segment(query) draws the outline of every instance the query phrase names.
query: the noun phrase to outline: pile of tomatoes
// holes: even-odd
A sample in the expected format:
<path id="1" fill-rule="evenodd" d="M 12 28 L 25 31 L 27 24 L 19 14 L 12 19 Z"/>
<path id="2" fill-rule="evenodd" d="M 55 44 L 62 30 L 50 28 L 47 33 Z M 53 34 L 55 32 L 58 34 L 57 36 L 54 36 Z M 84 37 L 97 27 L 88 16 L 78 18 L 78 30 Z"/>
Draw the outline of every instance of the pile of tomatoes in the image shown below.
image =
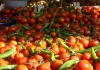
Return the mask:
<path id="1" fill-rule="evenodd" d="M 16 24 L 9 27 L 5 27 L 4 29 L 0 31 L 0 70 L 6 70 L 10 69 L 19 70 L 100 70 L 100 61 L 96 61 L 94 58 L 94 57 L 91 52 L 91 48 L 95 47 L 99 47 L 98 49 L 94 49 L 97 57 L 100 58 L 100 49 L 99 45 L 100 41 L 100 8 L 90 7 L 92 6 L 85 6 L 87 7 L 82 7 L 82 9 L 79 8 L 75 9 L 71 7 L 67 7 L 61 8 L 58 7 L 54 8 L 47 8 L 42 11 L 44 12 L 37 12 L 39 13 L 34 12 L 32 8 L 29 8 L 25 9 L 22 7 L 20 7 L 16 9 L 10 8 L 11 9 L 6 9 L 6 8 L 1 11 L 2 15 L 2 17 L 9 19 L 14 18 L 12 19 L 16 19 L 17 23 Z M 73 61 L 70 60 L 77 60 L 77 62 Z M 80 52 L 80 51 L 84 51 L 85 52 Z M 38 17 L 35 16 L 39 15 L 38 16 Z M 76 54 L 71 54 L 74 53 Z M 78 36 L 77 34 L 78 32 Z"/>

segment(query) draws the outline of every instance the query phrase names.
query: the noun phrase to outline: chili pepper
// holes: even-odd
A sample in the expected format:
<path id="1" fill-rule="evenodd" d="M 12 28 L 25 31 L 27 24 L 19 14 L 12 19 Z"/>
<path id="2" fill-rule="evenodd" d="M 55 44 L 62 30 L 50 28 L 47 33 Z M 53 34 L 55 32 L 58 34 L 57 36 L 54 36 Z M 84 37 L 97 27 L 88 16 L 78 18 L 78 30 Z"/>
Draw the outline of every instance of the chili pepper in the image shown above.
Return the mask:
<path id="1" fill-rule="evenodd" d="M 51 45 L 53 43 L 47 38 L 45 38 L 45 41 L 49 44 Z"/>
<path id="2" fill-rule="evenodd" d="M 91 48 L 87 48 L 89 49 L 79 50 L 74 52 L 81 53 L 90 52 L 91 50 Z M 93 50 L 100 49 L 100 44 L 99 45 L 92 47 L 95 49 Z"/>
<path id="3" fill-rule="evenodd" d="M 47 50 L 42 50 L 40 51 L 49 55 L 50 55 L 50 61 L 54 61 L 55 59 L 54 53 Z"/>
<path id="4" fill-rule="evenodd" d="M 2 53 L 1 55 L 0 53 L 0 58 L 4 58 L 8 57 L 15 52 L 16 52 L 16 48 L 14 47 L 12 48 L 6 52 Z"/>
<path id="5" fill-rule="evenodd" d="M 33 55 L 34 55 L 35 52 L 33 48 L 30 48 L 30 54 Z"/>
<path id="6" fill-rule="evenodd" d="M 76 60 L 69 60 L 62 64 L 58 70 L 66 70 L 66 68 L 68 68 L 72 66 L 73 64 L 77 64 L 78 62 L 78 60 L 74 59 Z"/>
<path id="7" fill-rule="evenodd" d="M 43 35 L 47 38 L 50 38 L 51 36 L 47 34 L 45 34 Z"/>
<path id="8" fill-rule="evenodd" d="M 79 33 L 73 34 L 69 32 L 64 32 L 62 33 L 63 35 L 68 37 L 69 36 L 80 36 L 80 34 Z"/>
<path id="9" fill-rule="evenodd" d="M 60 43 L 63 47 L 69 51 L 70 51 L 71 55 L 76 55 L 76 52 L 75 52 L 63 42 L 61 40 Z"/>
<path id="10" fill-rule="evenodd" d="M 72 22 L 73 25 L 75 23 L 75 19 L 73 19 Z"/>
<path id="11" fill-rule="evenodd" d="M 65 12 L 67 10 L 68 11 L 76 9 L 75 8 L 75 6 L 69 6 L 68 8 L 66 7 L 64 8 Z"/>
<path id="12" fill-rule="evenodd" d="M 55 16 L 53 16 L 51 22 L 48 24 L 50 25 L 49 28 L 50 30 L 55 20 Z"/>
<path id="13" fill-rule="evenodd" d="M 94 20 L 92 18 L 88 17 L 87 18 L 88 20 L 92 22 Z"/>
<path id="14" fill-rule="evenodd" d="M 17 33 L 11 33 L 7 35 L 7 39 L 8 38 L 11 36 L 19 34 Z"/>
<path id="15" fill-rule="evenodd" d="M 6 70 L 11 69 L 15 69 L 17 65 L 2 65 L 4 66 L 0 66 L 0 70 L 3 70 L 8 69 Z"/>
<path id="16" fill-rule="evenodd" d="M 80 27 L 82 27 L 82 20 L 80 20 L 79 25 L 80 23 Z"/>
<path id="17" fill-rule="evenodd" d="M 23 50 L 26 50 L 26 47 L 20 42 L 17 43 L 22 46 Z"/>
<path id="18" fill-rule="evenodd" d="M 81 9 L 82 13 L 89 14 L 91 13 L 84 11 L 86 10 L 82 10 Z"/>
<path id="19" fill-rule="evenodd" d="M 94 26 L 88 26 L 88 27 L 91 32 L 88 34 L 89 36 L 93 34 L 95 30 L 94 31 Z"/>
<path id="20" fill-rule="evenodd" d="M 41 32 L 46 29 L 49 25 L 49 23 L 48 23 L 39 31 Z"/>
<path id="21" fill-rule="evenodd" d="M 33 17 L 36 18 L 42 15 L 44 11 L 44 8 L 43 8 L 39 11 L 41 12 L 38 12 L 34 13 L 37 14 Z"/>
<path id="22" fill-rule="evenodd" d="M 50 34 L 51 30 L 50 32 L 50 29 L 46 29 L 44 30 L 46 34 Z"/>
<path id="23" fill-rule="evenodd" d="M 24 25 L 22 25 L 22 28 L 29 30 L 31 29 L 31 28 Z"/>
<path id="24" fill-rule="evenodd" d="M 91 54 L 93 59 L 95 60 L 99 59 L 98 58 L 95 52 L 94 48 L 91 48 Z"/>

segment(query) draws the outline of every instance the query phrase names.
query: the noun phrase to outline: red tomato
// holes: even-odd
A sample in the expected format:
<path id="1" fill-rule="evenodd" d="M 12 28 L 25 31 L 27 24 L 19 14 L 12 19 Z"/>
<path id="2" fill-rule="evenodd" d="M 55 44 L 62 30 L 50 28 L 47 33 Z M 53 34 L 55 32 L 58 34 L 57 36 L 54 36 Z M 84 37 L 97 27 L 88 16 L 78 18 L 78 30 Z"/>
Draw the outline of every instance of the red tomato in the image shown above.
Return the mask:
<path id="1" fill-rule="evenodd" d="M 80 60 L 76 65 L 75 70 L 94 70 L 92 65 L 86 60 Z"/>
<path id="2" fill-rule="evenodd" d="M 89 41 L 89 47 L 91 47 L 95 46 L 99 44 L 99 41 L 95 39 L 96 40 L 93 40 Z"/>
<path id="3" fill-rule="evenodd" d="M 25 65 L 18 65 L 15 70 L 29 70 L 27 66 Z"/>
<path id="4" fill-rule="evenodd" d="M 100 70 L 100 62 L 98 63 L 96 63 L 96 69 L 94 70 Z"/>

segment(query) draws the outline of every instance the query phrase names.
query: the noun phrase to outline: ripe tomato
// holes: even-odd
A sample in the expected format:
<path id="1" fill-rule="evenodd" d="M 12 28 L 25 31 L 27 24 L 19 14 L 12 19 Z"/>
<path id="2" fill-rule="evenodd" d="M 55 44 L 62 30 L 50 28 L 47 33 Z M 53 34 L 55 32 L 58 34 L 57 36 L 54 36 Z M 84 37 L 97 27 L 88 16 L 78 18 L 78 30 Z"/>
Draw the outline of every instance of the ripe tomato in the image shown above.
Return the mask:
<path id="1" fill-rule="evenodd" d="M 6 45 L 5 44 L 4 42 L 0 42 L 0 48 L 2 48 Z"/>
<path id="2" fill-rule="evenodd" d="M 61 60 L 54 60 L 53 63 L 52 61 L 50 66 L 52 70 L 58 70 L 59 68 L 63 63 Z M 55 67 L 55 65 L 56 65 L 56 66 Z"/>
<path id="3" fill-rule="evenodd" d="M 80 39 L 79 42 L 84 46 L 82 47 L 87 48 L 89 44 L 89 40 L 85 39 L 81 38 L 83 39 Z"/>
<path id="4" fill-rule="evenodd" d="M 96 63 L 96 69 L 94 70 L 100 70 L 100 63 Z"/>
<path id="5" fill-rule="evenodd" d="M 75 70 L 94 70 L 92 65 L 86 60 L 80 60 L 76 65 Z"/>
<path id="6" fill-rule="evenodd" d="M 55 37 L 54 38 L 58 35 L 55 34 L 57 33 L 53 31 L 50 33 L 51 37 Z"/>
<path id="7" fill-rule="evenodd" d="M 63 17 L 59 17 L 58 20 L 60 24 L 61 22 L 61 24 L 65 22 L 65 19 Z"/>
<path id="8" fill-rule="evenodd" d="M 35 30 L 38 31 L 40 31 L 42 28 L 43 27 L 42 24 L 36 24 L 35 26 Z"/>
<path id="9" fill-rule="evenodd" d="M 29 70 L 27 66 L 22 64 L 23 65 L 18 65 L 15 70 Z"/>
<path id="10" fill-rule="evenodd" d="M 37 32 L 33 37 L 34 40 L 37 40 L 43 37 L 43 32 Z"/>
<path id="11" fill-rule="evenodd" d="M 29 24 L 33 25 L 34 23 L 35 25 L 36 21 L 34 18 L 30 18 L 29 20 Z"/>
<path id="12" fill-rule="evenodd" d="M 95 46 L 99 44 L 99 41 L 96 39 L 94 40 L 89 41 L 89 47 L 91 47 Z"/>
<path id="13" fill-rule="evenodd" d="M 82 59 L 85 60 L 90 60 L 91 56 L 91 54 L 87 52 L 86 51 L 83 55 L 82 53 Z"/>
<path id="14" fill-rule="evenodd" d="M 28 22 L 27 18 L 23 18 L 25 17 L 21 18 L 21 23 L 24 24 Z"/>
<path id="15" fill-rule="evenodd" d="M 5 9 L 4 12 L 6 14 L 10 14 L 11 11 L 9 9 Z"/>

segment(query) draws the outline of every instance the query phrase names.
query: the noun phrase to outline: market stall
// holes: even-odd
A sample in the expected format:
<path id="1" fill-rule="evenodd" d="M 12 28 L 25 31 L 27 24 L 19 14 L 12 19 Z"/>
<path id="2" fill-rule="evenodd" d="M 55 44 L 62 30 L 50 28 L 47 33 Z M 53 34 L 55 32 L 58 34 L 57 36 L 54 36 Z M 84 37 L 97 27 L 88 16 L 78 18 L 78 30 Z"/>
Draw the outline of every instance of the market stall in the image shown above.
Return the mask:
<path id="1" fill-rule="evenodd" d="M 9 6 L 7 6 L 7 2 L 2 8 L 0 12 L 0 70 L 100 70 L 100 9 L 99 5 L 94 1 L 93 1 L 88 4 L 83 6 L 81 2 L 72 0 L 68 1 L 68 0 L 31 0 L 27 2 L 25 6 L 23 6 L 19 4 L 21 6 L 17 6 L 18 1 L 15 6 L 12 6 L 9 2 Z M 92 3 L 94 3 L 98 5 L 92 5 Z M 84 5 L 84 0 L 82 0 L 82 1 Z"/>

